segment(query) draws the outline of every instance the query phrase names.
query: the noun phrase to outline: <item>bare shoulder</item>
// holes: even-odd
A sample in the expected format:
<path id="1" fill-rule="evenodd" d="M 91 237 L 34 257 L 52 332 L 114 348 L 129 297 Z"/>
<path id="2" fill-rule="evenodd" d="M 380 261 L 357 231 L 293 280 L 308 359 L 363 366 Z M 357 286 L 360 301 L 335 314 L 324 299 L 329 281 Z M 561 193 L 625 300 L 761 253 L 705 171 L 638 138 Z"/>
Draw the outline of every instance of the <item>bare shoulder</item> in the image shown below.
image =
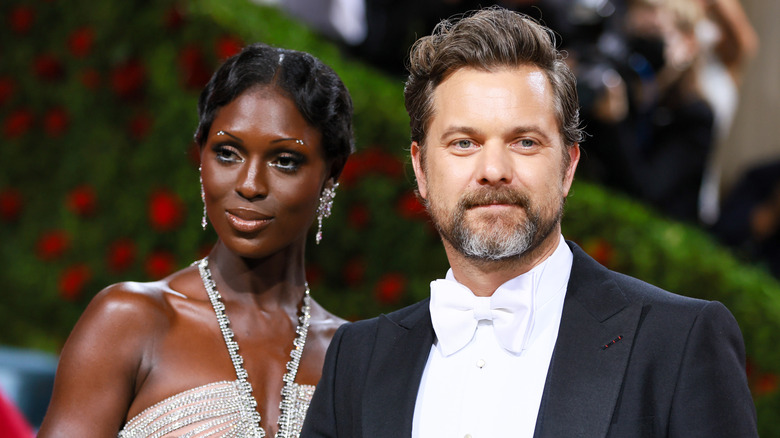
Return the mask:
<path id="1" fill-rule="evenodd" d="M 329 341 L 333 336 L 339 327 L 348 321 L 335 315 L 328 311 L 313 299 L 311 301 L 311 311 L 310 330 L 315 331 Z"/>

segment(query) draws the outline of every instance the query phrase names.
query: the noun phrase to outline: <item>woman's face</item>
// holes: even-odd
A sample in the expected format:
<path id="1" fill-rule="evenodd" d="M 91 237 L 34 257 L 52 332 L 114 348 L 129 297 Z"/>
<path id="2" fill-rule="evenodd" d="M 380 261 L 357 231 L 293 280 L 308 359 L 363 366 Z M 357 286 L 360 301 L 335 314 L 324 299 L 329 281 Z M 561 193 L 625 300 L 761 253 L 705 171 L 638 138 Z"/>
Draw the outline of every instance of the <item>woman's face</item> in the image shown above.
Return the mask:
<path id="1" fill-rule="evenodd" d="M 330 173 L 330 168 L 322 150 L 320 132 L 307 123 L 292 101 L 271 87 L 249 89 L 218 111 L 201 152 L 201 172 L 209 220 L 226 246 L 242 257 L 261 258 L 271 255 L 291 245 L 303 245 L 308 230 L 315 216 L 320 194 Z"/>

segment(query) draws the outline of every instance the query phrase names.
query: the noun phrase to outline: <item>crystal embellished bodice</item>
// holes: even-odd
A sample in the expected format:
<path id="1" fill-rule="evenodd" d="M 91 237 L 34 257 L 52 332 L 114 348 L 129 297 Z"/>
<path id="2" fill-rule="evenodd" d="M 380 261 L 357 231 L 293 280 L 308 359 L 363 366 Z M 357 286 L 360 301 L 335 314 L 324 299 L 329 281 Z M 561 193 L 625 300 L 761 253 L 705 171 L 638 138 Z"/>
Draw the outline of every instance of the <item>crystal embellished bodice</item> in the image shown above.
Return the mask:
<path id="1" fill-rule="evenodd" d="M 211 383 L 172 396 L 148 408 L 130 420 L 119 434 L 119 438 L 156 438 L 235 437 L 257 437 L 257 429 L 252 416 L 247 410 L 246 404 L 238 402 L 241 398 L 240 384 L 238 380 Z M 294 385 L 295 393 L 292 417 L 293 436 L 299 436 L 305 415 L 315 387 L 311 385 Z"/>
<path id="2" fill-rule="evenodd" d="M 247 379 L 248 375 L 243 366 L 244 361 L 238 352 L 238 346 L 225 311 L 225 306 L 213 280 L 208 265 L 208 257 L 196 263 L 213 308 L 237 376 L 236 381 L 221 381 L 197 387 L 172 396 L 148 408 L 129 421 L 119 433 L 118 438 L 172 438 L 219 437 L 262 438 L 267 435 L 260 425 L 260 416 L 256 409 L 257 403 L 252 393 L 252 388 Z M 310 317 L 309 290 L 307 286 L 291 355 L 283 381 L 282 400 L 280 407 L 279 429 L 275 438 L 298 437 L 315 387 L 310 385 L 299 385 L 294 382 L 307 335 Z"/>

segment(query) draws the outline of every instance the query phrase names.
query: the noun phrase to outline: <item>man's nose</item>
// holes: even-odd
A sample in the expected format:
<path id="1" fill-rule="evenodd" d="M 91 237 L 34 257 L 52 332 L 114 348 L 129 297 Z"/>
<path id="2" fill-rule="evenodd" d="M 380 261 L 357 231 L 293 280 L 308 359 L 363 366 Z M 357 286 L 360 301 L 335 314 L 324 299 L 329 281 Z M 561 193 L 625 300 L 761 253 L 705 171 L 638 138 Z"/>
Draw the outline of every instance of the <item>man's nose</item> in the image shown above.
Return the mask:
<path id="1" fill-rule="evenodd" d="M 477 178 L 480 184 L 488 185 L 505 184 L 511 183 L 513 172 L 512 165 L 511 152 L 505 144 L 493 144 L 489 145 L 485 144 L 479 154 L 478 161 Z"/>

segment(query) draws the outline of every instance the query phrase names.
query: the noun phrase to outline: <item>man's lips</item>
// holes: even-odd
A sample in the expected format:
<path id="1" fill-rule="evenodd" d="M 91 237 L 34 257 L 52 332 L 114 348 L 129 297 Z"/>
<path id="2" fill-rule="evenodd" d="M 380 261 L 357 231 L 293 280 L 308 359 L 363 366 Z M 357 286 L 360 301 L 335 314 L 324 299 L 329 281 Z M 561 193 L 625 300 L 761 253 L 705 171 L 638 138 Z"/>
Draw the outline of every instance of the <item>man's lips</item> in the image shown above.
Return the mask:
<path id="1" fill-rule="evenodd" d="M 234 229 L 241 232 L 248 233 L 258 231 L 268 225 L 272 221 L 273 217 L 253 210 L 245 209 L 228 209 L 225 213 L 228 221 Z"/>

